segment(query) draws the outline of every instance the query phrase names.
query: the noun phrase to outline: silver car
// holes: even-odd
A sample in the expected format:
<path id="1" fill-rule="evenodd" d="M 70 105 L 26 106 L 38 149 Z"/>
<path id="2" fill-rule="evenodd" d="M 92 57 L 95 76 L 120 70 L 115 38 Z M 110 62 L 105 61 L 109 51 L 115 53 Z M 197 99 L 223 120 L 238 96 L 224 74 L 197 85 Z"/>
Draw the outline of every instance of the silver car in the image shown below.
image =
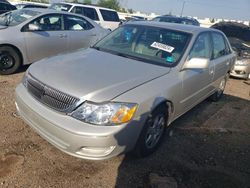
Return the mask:
<path id="1" fill-rule="evenodd" d="M 108 31 L 100 27 L 99 25 L 87 18 L 79 15 L 47 9 L 26 9 L 17 10 L 0 15 L 0 74 L 10 74 L 16 72 L 20 66 L 32 63 L 43 58 L 67 52 L 81 48 L 89 47 L 108 33 Z"/>
<path id="2" fill-rule="evenodd" d="M 134 150 L 138 156 L 146 156 L 154 151 L 162 140 L 166 126 L 196 105 L 208 97 L 216 101 L 222 96 L 227 79 L 235 60 L 235 56 L 225 35 L 217 30 L 185 25 L 153 22 L 133 22 L 122 26 L 104 38 L 91 48 L 74 53 L 43 60 L 31 65 L 27 71 L 22 83 L 16 87 L 16 106 L 22 118 L 44 138 L 59 149 L 71 155 L 81 158 L 97 160 L 109 158 L 128 151 Z"/>
<path id="3" fill-rule="evenodd" d="M 235 65 L 233 69 L 230 73 L 230 74 L 232 77 L 243 78 L 247 80 L 249 80 L 250 78 L 250 54 L 249 50 L 247 51 L 242 51 L 242 52 L 238 54 L 237 61 L 236 59 Z"/>

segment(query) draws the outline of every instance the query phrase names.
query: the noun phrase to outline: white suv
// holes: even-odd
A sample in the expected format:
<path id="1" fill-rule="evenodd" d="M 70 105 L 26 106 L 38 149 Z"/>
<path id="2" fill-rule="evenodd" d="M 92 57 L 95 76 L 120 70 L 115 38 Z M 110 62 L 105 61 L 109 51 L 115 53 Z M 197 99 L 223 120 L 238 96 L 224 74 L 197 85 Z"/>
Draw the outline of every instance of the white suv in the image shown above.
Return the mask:
<path id="1" fill-rule="evenodd" d="M 88 5 L 72 3 L 66 3 L 62 2 L 64 3 L 55 3 L 50 6 L 50 8 L 57 10 L 65 11 L 83 15 L 93 20 L 99 24 L 104 28 L 111 30 L 112 30 L 116 29 L 119 25 L 120 21 L 118 15 L 116 11 L 112 9 L 109 9 L 92 5 Z"/>

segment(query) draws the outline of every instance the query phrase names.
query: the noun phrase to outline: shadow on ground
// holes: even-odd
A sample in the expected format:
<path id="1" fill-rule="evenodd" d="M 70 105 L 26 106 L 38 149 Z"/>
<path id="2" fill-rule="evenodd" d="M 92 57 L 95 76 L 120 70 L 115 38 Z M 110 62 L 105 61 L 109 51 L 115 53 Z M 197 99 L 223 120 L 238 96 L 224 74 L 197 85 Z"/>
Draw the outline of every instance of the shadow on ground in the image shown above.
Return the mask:
<path id="1" fill-rule="evenodd" d="M 250 100 L 246 100 L 228 95 L 224 95 L 221 101 L 217 103 L 213 103 L 206 101 L 203 102 L 180 118 L 174 122 L 168 130 L 162 144 L 155 153 L 148 157 L 141 159 L 137 159 L 128 154 L 124 159 L 118 169 L 118 176 L 116 182 L 116 187 L 152 187 L 149 178 L 150 174 L 154 173 L 164 177 L 173 177 L 176 181 L 179 188 L 219 188 L 223 187 L 228 188 L 250 188 L 250 123 L 249 119 L 250 115 Z"/>

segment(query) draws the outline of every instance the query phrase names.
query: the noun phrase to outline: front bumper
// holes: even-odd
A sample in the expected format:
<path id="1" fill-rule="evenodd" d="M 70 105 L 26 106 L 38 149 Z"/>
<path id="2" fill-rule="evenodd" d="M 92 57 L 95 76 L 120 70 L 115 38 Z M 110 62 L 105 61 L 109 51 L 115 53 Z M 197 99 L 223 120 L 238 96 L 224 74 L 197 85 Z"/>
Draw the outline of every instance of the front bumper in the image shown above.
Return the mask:
<path id="1" fill-rule="evenodd" d="M 244 79 L 248 78 L 250 71 L 250 66 L 248 65 L 245 66 L 241 65 L 235 65 L 234 68 L 230 73 L 231 76 L 239 78 L 244 78 Z"/>
<path id="2" fill-rule="evenodd" d="M 133 149 L 135 145 L 140 132 L 141 122 L 139 121 L 131 121 L 130 123 L 116 126 L 99 126 L 87 124 L 73 118 L 65 114 L 60 113 L 45 106 L 37 101 L 29 94 L 24 86 L 21 83 L 16 89 L 16 106 L 20 115 L 27 124 L 31 127 L 42 137 L 56 147 L 66 153 L 76 157 L 94 160 L 100 160 L 110 158 Z"/>

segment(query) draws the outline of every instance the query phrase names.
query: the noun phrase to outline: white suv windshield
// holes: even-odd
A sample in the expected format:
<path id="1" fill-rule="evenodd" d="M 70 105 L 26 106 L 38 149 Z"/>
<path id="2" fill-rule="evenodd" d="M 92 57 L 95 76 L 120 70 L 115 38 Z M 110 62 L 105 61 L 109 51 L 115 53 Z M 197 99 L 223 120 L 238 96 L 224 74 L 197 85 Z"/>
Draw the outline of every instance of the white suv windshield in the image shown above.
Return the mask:
<path id="1" fill-rule="evenodd" d="M 97 43 L 94 47 L 95 49 L 108 52 L 113 54 L 143 61 L 155 64 L 166 66 L 175 66 L 178 62 L 182 56 L 188 44 L 191 37 L 191 34 L 183 32 L 172 30 L 155 27 L 146 26 L 128 25 L 128 24 L 119 28 L 103 39 Z"/>

